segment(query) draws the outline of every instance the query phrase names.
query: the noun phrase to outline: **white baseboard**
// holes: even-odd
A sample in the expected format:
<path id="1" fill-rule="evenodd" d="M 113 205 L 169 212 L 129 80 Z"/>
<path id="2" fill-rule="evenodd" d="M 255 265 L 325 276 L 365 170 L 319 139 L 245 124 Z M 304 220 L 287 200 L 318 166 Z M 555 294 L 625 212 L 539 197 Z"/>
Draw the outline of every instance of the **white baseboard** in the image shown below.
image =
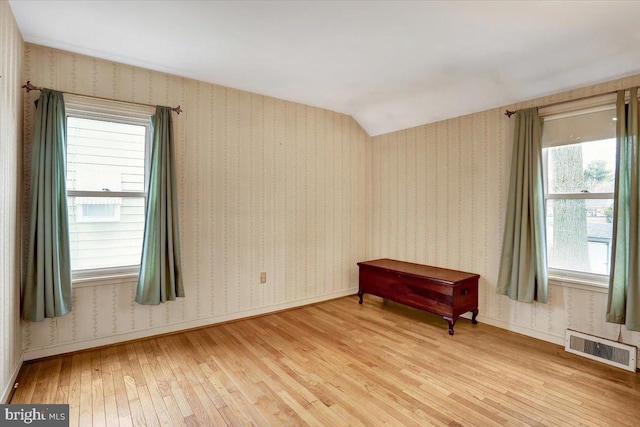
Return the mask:
<path id="1" fill-rule="evenodd" d="M 278 304 L 238 312 L 198 319 L 151 328 L 141 329 L 131 332 L 117 334 L 67 343 L 24 350 L 23 357 L 25 361 L 108 345 L 169 333 L 240 319 L 253 316 L 266 314 L 277 311 L 299 307 L 345 296 L 353 295 L 358 292 L 358 288 L 354 287 L 346 290 L 314 297 L 307 298 L 288 303 Z"/>
<path id="2" fill-rule="evenodd" d="M 19 373 L 24 360 L 22 355 L 18 360 L 18 362 L 10 378 L 10 379 L 2 393 L 0 400 L 0 403 L 6 403 L 7 399 L 11 393 Z"/>
<path id="3" fill-rule="evenodd" d="M 555 344 L 560 345 L 564 347 L 565 341 L 565 337 L 562 335 L 557 335 L 522 326 L 510 324 L 504 321 L 484 316 L 480 313 L 478 317 L 479 322 L 500 328 L 545 341 Z"/>

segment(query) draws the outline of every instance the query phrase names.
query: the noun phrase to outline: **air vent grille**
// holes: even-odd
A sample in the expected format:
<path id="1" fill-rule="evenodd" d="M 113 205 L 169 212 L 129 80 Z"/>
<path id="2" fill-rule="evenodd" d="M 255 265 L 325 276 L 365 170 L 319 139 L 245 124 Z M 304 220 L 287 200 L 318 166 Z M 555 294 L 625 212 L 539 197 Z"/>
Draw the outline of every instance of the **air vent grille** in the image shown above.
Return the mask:
<path id="1" fill-rule="evenodd" d="M 576 354 L 617 367 L 635 372 L 637 351 L 636 347 L 597 337 L 571 330 L 567 330 L 565 345 L 565 351 Z"/>

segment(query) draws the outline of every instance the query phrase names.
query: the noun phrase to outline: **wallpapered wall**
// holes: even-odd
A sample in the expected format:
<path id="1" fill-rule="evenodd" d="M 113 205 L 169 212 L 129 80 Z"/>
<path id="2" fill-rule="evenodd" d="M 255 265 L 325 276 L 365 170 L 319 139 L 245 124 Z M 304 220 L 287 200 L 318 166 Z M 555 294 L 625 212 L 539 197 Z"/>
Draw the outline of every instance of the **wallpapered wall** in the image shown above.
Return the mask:
<path id="1" fill-rule="evenodd" d="M 24 324 L 24 343 L 26 359 L 265 312 L 357 292 L 357 262 L 365 258 L 366 212 L 366 151 L 370 149 L 370 138 L 350 116 L 290 102 L 34 45 L 26 44 L 24 60 L 24 79 L 38 85 L 64 91 L 153 104 L 181 105 L 185 112 L 174 118 L 177 152 L 180 222 L 186 298 L 158 306 L 141 306 L 134 303 L 135 283 L 125 283 L 74 288 L 72 313 L 61 318 Z M 25 97 L 25 150 L 29 153 L 36 92 Z M 259 285 L 261 271 L 267 272 L 267 284 Z M 29 159 L 25 159 L 25 183 L 30 170 Z M 23 194 L 30 194 L 28 182 Z"/>
<path id="2" fill-rule="evenodd" d="M 480 321 L 561 344 L 566 327 L 614 339 L 618 336 L 618 326 L 604 322 L 607 294 L 552 284 L 548 304 L 519 304 L 495 293 L 502 238 L 514 122 L 503 115 L 504 107 L 371 138 L 350 117 L 324 110 L 133 67 L 27 44 L 24 59 L 24 76 L 36 84 L 60 90 L 155 104 L 182 105 L 186 113 L 176 118 L 178 175 L 186 298 L 156 307 L 140 306 L 134 303 L 134 282 L 75 288 L 73 314 L 36 324 L 24 324 L 24 343 L 26 359 L 250 315 L 356 292 L 358 260 L 389 257 L 480 273 Z M 508 106 L 514 109 L 571 100 L 640 84 L 640 75 Z M 35 93 L 25 97 L 25 151 L 29 152 Z M 623 341 L 640 346 L 640 334 L 623 331 Z M 29 158 L 25 156 L 25 195 L 28 191 Z M 260 271 L 267 271 L 268 284 L 258 285 Z"/>
<path id="3" fill-rule="evenodd" d="M 474 272 L 481 275 L 479 320 L 563 345 L 565 329 L 569 328 L 617 340 L 619 327 L 605 322 L 607 293 L 551 285 L 548 304 L 532 304 L 518 303 L 496 293 L 510 167 L 514 120 L 505 117 L 504 107 L 379 136 L 373 138 L 373 158 L 372 215 L 368 253 L 370 258 L 386 257 Z M 607 92 L 640 84 L 640 75 L 509 106 L 514 109 L 545 105 Z M 623 341 L 640 346 L 640 334 L 625 332 L 623 327 Z"/>
<path id="4" fill-rule="evenodd" d="M 19 280 L 20 276 L 18 243 L 20 194 L 18 190 L 19 186 L 22 130 L 22 92 L 19 85 L 22 75 L 23 52 L 24 44 L 11 10 L 7 1 L 0 0 L 0 403 L 4 403 L 21 363 L 22 352 L 21 331 L 19 317 Z"/>

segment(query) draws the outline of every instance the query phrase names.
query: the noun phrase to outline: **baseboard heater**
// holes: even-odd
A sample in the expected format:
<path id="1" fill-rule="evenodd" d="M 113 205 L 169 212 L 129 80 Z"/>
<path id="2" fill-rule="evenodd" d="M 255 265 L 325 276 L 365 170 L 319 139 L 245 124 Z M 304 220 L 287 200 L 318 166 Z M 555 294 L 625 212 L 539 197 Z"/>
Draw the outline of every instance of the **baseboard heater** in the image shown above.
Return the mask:
<path id="1" fill-rule="evenodd" d="M 636 372 L 637 347 L 633 346 L 567 329 L 565 341 L 565 351 L 620 368 L 634 372 Z"/>

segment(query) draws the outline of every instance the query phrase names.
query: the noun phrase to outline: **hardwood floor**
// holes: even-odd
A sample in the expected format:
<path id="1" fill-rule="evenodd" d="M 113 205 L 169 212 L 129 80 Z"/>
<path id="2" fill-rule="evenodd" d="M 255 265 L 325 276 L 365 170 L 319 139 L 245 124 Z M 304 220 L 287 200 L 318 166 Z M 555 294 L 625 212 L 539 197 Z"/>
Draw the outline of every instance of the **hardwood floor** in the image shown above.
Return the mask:
<path id="1" fill-rule="evenodd" d="M 217 426 L 231 425 L 410 426 L 474 426 L 515 425 L 576 426 L 637 425 L 640 414 L 640 380 L 638 375 L 565 353 L 561 347 L 482 324 L 474 325 L 464 319 L 458 321 L 453 338 L 447 334 L 447 323 L 438 317 L 366 295 L 362 307 L 353 296 L 288 311 L 207 328 L 26 363 L 19 374 L 19 386 L 11 403 L 70 403 L 71 426 L 188 425 Z"/>

